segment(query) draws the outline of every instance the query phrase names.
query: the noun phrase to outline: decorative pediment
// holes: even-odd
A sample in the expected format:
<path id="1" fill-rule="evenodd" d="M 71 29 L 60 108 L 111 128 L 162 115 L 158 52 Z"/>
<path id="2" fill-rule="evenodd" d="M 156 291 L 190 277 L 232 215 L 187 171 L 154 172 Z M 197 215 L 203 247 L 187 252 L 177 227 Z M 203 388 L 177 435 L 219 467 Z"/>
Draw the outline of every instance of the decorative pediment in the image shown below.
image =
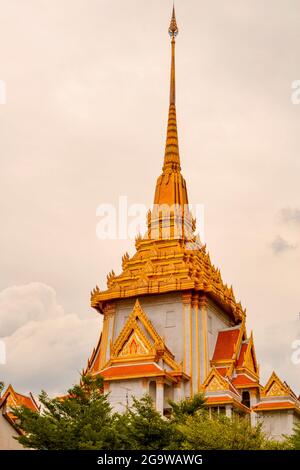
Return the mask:
<path id="1" fill-rule="evenodd" d="M 289 387 L 284 384 L 279 378 L 276 374 L 277 373 L 273 372 L 269 380 L 264 388 L 262 392 L 262 396 L 267 397 L 274 397 L 287 396 L 291 394 Z"/>
<path id="2" fill-rule="evenodd" d="M 220 381 L 215 375 L 210 381 L 207 386 L 206 389 L 208 391 L 219 391 L 224 390 L 224 386 L 222 381 Z"/>
<path id="3" fill-rule="evenodd" d="M 203 388 L 208 392 L 213 392 L 227 390 L 229 389 L 229 384 L 226 379 L 225 380 L 215 367 L 213 367 L 210 372 L 205 381 L 203 384 Z"/>
<path id="4" fill-rule="evenodd" d="M 31 393 L 30 396 L 26 396 L 16 392 L 15 391 L 12 386 L 13 385 L 9 385 L 0 400 L 0 406 L 5 403 L 6 407 L 11 408 L 15 408 L 20 406 L 24 406 L 34 411 L 38 411 L 38 407 Z"/>
<path id="5" fill-rule="evenodd" d="M 123 328 L 115 342 L 112 346 L 111 351 L 111 357 L 122 357 L 134 355 L 138 355 L 136 351 L 140 351 L 142 355 L 143 354 L 155 354 L 154 344 L 150 342 L 145 333 L 140 327 L 136 319 L 129 316 Z M 133 355 L 132 352 L 136 352 Z"/>
<path id="6" fill-rule="evenodd" d="M 181 370 L 181 366 L 175 362 L 174 357 L 165 344 L 164 341 L 157 332 L 141 306 L 137 299 L 134 307 L 127 320 L 124 326 L 116 340 L 111 346 L 111 353 L 109 363 L 110 364 L 117 362 L 129 362 L 133 360 L 148 360 L 157 361 L 161 358 L 170 368 L 177 371 Z"/>
<path id="7" fill-rule="evenodd" d="M 133 331 L 127 342 L 126 342 L 121 350 L 118 355 L 118 356 L 122 357 L 131 356 L 137 356 L 151 354 L 151 348 L 149 351 L 149 345 L 145 344 L 141 335 L 139 335 L 138 330 L 137 331 Z"/>
<path id="8" fill-rule="evenodd" d="M 16 394 L 12 386 L 10 385 L 9 385 L 4 394 L 2 398 L 2 400 L 6 399 L 6 403 L 8 407 L 13 408 L 18 406 L 19 405 Z"/>
<path id="9" fill-rule="evenodd" d="M 259 372 L 259 367 L 257 362 L 254 344 L 253 338 L 253 334 L 251 332 L 251 334 L 244 357 L 242 367 L 247 369 L 251 372 L 258 376 Z"/>
<path id="10" fill-rule="evenodd" d="M 137 334 L 140 341 L 150 353 L 150 351 L 154 352 L 155 345 L 160 345 L 163 341 L 156 331 L 151 322 L 143 310 L 138 300 L 137 299 L 134 307 L 127 320 L 124 326 L 112 347 L 111 354 L 113 356 L 118 356 L 121 350 L 129 339 L 133 332 Z M 150 342 L 146 335 L 147 334 L 152 341 Z M 140 328 L 142 327 L 144 331 Z"/>

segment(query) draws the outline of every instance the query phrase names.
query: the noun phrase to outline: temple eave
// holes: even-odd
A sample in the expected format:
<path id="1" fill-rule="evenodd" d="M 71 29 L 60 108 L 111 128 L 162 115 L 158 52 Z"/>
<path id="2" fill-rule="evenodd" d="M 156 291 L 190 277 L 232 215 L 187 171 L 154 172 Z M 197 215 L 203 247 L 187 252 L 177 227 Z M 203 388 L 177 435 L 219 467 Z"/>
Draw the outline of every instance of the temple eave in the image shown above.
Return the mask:
<path id="1" fill-rule="evenodd" d="M 93 294 L 91 297 L 91 306 L 101 313 L 102 313 L 104 304 L 110 301 L 116 301 L 124 299 L 167 293 L 184 292 L 191 291 L 189 292 L 205 295 L 213 300 L 218 305 L 222 307 L 232 318 L 236 323 L 240 323 L 245 318 L 246 314 L 239 304 L 235 303 L 224 296 L 218 295 L 211 287 L 201 288 L 192 280 L 179 280 L 164 285 L 164 284 L 157 285 L 157 282 L 148 285 L 122 288 L 115 289 L 111 289 Z"/>

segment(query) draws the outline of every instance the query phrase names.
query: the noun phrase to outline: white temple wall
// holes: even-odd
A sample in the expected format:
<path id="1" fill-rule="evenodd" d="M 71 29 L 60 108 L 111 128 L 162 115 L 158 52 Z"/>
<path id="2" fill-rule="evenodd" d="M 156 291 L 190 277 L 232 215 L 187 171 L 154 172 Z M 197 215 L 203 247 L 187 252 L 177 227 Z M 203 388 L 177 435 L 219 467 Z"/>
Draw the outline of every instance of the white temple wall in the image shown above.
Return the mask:
<path id="1" fill-rule="evenodd" d="M 188 293 L 183 301 L 183 292 L 148 296 L 138 298 L 143 309 L 158 333 L 162 337 L 178 363 L 183 363 L 185 372 L 193 377 L 192 384 L 185 384 L 184 396 L 190 396 L 199 390 L 210 369 L 210 361 L 212 357 L 218 333 L 222 329 L 234 326 L 232 321 L 213 301 L 209 300 L 204 308 L 196 301 L 188 299 Z M 115 341 L 134 307 L 136 298 L 117 301 L 113 329 L 110 324 L 108 346 L 110 339 Z"/>
<path id="2" fill-rule="evenodd" d="M 108 392 L 109 394 L 109 401 L 114 410 L 114 411 L 122 413 L 126 411 L 126 407 L 132 405 L 133 397 L 140 399 L 144 394 L 149 393 L 149 389 L 144 386 L 142 379 L 129 379 L 131 380 L 111 381 L 110 383 Z"/>
<path id="3" fill-rule="evenodd" d="M 259 416 L 259 422 L 262 422 L 263 431 L 266 433 L 268 437 L 280 441 L 284 439 L 282 435 L 290 435 L 293 433 L 294 421 L 294 416 L 292 411 L 268 411 Z"/>
<path id="4" fill-rule="evenodd" d="M 298 415 L 294 415 L 293 418 L 293 427 L 294 427 L 298 424 L 300 424 L 300 416 Z"/>
<path id="5" fill-rule="evenodd" d="M 1 409 L 0 412 L 0 450 L 25 450 L 25 448 L 16 440 L 13 438 L 18 436 L 18 434 L 11 424 L 9 424 L 5 417 L 3 415 Z"/>

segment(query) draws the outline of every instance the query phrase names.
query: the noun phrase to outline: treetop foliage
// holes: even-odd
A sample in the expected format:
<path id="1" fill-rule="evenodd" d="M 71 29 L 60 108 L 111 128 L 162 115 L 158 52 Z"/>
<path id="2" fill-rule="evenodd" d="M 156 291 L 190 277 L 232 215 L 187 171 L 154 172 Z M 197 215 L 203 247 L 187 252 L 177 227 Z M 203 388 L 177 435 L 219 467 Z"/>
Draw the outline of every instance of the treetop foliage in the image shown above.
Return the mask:
<path id="1" fill-rule="evenodd" d="M 205 397 L 200 394 L 176 403 L 170 400 L 170 414 L 168 418 L 161 416 L 154 408 L 152 399 L 147 394 L 138 400 L 132 396 L 132 405 L 121 414 L 112 411 L 107 395 L 103 393 L 103 379 L 83 376 L 80 384 L 70 389 L 65 397 L 51 398 L 43 390 L 39 397 L 42 406 L 40 414 L 24 407 L 15 408 L 13 412 L 17 418 L 17 424 L 23 432 L 17 439 L 24 447 L 43 450 L 183 450 L 234 449 L 238 450 L 300 448 L 300 425 L 295 432 L 295 436 L 281 444 L 267 439 L 260 426 L 251 427 L 249 419 L 243 418 L 230 419 L 221 415 L 210 415 L 205 407 Z"/>

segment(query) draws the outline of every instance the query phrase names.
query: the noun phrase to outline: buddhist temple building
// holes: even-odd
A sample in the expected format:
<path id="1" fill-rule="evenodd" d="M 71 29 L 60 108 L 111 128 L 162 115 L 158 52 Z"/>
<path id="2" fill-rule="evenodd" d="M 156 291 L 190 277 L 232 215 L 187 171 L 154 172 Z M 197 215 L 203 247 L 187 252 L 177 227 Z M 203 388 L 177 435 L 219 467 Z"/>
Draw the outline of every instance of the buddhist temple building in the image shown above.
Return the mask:
<path id="1" fill-rule="evenodd" d="M 21 434 L 20 429 L 16 425 L 16 418 L 13 413 L 12 409 L 20 406 L 24 406 L 36 412 L 39 412 L 39 407 L 33 395 L 26 396 L 16 392 L 10 384 L 0 399 L 0 450 L 21 450 L 25 448 L 14 438 Z"/>
<path id="2" fill-rule="evenodd" d="M 223 413 L 230 417 L 236 414 L 249 417 L 253 424 L 262 419 L 266 433 L 276 438 L 292 432 L 294 424 L 300 421 L 300 402 L 288 386 L 273 374 L 265 387 L 260 384 L 260 373 L 252 333 L 248 334 L 246 327 L 246 311 L 236 299 L 232 288 L 224 283 L 219 269 L 212 264 L 209 253 L 195 232 L 196 222 L 189 210 L 187 186 L 181 171 L 176 112 L 175 73 L 175 49 L 178 30 L 174 8 L 168 32 L 171 39 L 171 71 L 169 108 L 166 143 L 162 171 L 157 180 L 154 196 L 154 205 L 147 218 L 148 230 L 144 235 L 136 234 L 135 253 L 131 258 L 126 252 L 122 259 L 122 272 L 118 276 L 112 271 L 107 278 L 107 290 L 101 290 L 97 287 L 91 292 L 91 305 L 103 318 L 103 326 L 99 341 L 90 358 L 85 372 L 104 377 L 104 388 L 114 409 L 124 411 L 134 395 L 137 399 L 147 393 L 152 397 L 157 410 L 166 416 L 170 411 L 169 399 L 180 400 L 200 392 L 205 394 L 210 412 Z"/>

